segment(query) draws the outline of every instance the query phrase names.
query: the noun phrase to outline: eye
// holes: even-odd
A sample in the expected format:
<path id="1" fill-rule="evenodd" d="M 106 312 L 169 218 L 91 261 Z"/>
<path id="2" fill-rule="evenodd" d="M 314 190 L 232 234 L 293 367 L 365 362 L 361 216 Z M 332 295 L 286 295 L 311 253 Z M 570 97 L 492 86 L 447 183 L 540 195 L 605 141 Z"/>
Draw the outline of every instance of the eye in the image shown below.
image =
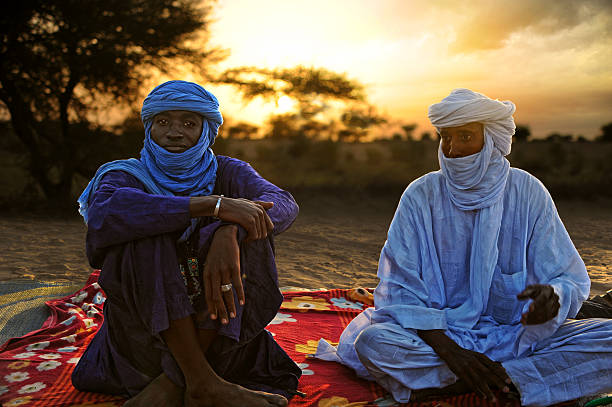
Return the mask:
<path id="1" fill-rule="evenodd" d="M 168 123 L 167 119 L 163 118 L 158 118 L 156 122 L 157 122 L 157 124 L 164 126 L 168 124 Z"/>
<path id="2" fill-rule="evenodd" d="M 472 136 L 468 134 L 463 134 L 462 137 L 462 141 L 467 142 L 471 140 Z"/>
<path id="3" fill-rule="evenodd" d="M 195 126 L 195 122 L 187 120 L 187 121 L 184 122 L 184 126 L 187 127 L 193 127 Z"/>

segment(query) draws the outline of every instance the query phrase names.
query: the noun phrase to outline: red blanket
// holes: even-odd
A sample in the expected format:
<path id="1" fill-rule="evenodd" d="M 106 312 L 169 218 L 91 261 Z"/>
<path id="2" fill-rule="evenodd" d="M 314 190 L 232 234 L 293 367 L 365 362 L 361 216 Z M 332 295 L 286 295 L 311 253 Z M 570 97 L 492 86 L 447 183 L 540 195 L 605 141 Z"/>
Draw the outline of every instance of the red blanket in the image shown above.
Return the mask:
<path id="1" fill-rule="evenodd" d="M 71 384 L 70 375 L 79 358 L 103 321 L 102 307 L 105 297 L 97 282 L 98 273 L 94 272 L 84 287 L 72 295 L 47 302 L 52 314 L 39 329 L 22 337 L 9 340 L 0 350 L 0 401 L 3 406 L 83 406 L 87 405 L 116 406 L 123 404 L 124 399 L 100 394 L 76 391 Z M 346 290 L 335 289 L 326 291 L 284 293 L 285 300 L 280 311 L 268 327 L 279 343 L 301 368 L 303 373 L 298 390 L 308 395 L 304 398 L 297 396 L 291 401 L 290 406 L 338 407 L 343 406 L 396 406 L 382 388 L 373 383 L 359 379 L 351 370 L 336 363 L 317 360 L 307 357 L 315 352 L 317 342 L 321 338 L 333 343 L 337 341 L 345 326 L 365 307 L 361 304 L 346 300 Z M 420 404 L 424 406 L 477 406 L 486 404 L 472 393 L 439 401 Z M 514 400 L 500 400 L 499 405 L 518 406 L 518 402 Z"/>

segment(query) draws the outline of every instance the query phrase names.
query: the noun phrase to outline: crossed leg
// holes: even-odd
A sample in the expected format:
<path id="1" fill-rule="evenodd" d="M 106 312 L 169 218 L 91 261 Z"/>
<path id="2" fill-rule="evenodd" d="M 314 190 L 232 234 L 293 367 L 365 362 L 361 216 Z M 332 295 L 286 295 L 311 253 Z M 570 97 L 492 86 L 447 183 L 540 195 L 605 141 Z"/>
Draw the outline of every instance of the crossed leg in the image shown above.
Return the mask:
<path id="1" fill-rule="evenodd" d="M 128 401 L 124 406 L 131 407 L 183 406 L 190 407 L 240 407 L 244 406 L 265 407 L 285 406 L 289 403 L 285 397 L 278 395 L 250 390 L 235 384 L 226 381 L 217 375 L 210 366 L 205 356 L 206 351 L 216 336 L 216 330 L 196 330 L 192 317 L 171 321 L 168 329 L 160 333 L 162 337 L 183 372 L 187 388 L 180 387 L 174 383 L 163 373 L 154 380 L 136 396 Z"/>

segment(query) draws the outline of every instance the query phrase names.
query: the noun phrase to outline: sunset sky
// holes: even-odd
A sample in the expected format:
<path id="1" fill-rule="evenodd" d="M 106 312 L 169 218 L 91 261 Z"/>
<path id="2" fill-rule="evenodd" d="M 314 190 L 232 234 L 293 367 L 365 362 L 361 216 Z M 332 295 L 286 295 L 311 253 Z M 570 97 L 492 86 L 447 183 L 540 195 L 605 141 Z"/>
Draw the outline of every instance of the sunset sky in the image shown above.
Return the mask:
<path id="1" fill-rule="evenodd" d="M 222 67 L 253 66 L 272 68 L 301 65 L 325 68 L 343 73 L 365 84 L 369 102 L 391 118 L 420 124 L 417 133 L 430 129 L 427 119 L 427 106 L 440 100 L 454 88 L 466 87 L 502 100 L 511 100 L 517 104 L 516 122 L 529 125 L 535 137 L 543 137 L 554 131 L 594 137 L 603 124 L 612 122 L 612 0 L 501 0 L 473 1 L 429 0 L 425 1 L 393 0 L 370 1 L 360 0 L 220 0 L 214 8 L 210 43 L 230 50 L 230 56 L 222 63 Z M 255 102 L 245 106 L 237 95 L 228 89 L 216 88 L 224 112 L 235 120 L 244 120 L 259 124 L 274 107 Z"/>

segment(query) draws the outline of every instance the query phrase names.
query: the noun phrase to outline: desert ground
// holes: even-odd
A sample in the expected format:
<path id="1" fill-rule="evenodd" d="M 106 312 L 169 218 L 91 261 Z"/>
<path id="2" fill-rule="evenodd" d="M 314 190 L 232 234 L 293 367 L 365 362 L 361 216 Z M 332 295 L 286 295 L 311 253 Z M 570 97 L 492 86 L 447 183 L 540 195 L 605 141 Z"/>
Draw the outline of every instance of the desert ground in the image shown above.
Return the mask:
<path id="1" fill-rule="evenodd" d="M 386 239 L 386 232 L 393 215 L 399 197 L 358 196 L 352 197 L 341 197 L 324 194 L 304 193 L 296 196 L 300 206 L 300 216 L 289 230 L 276 238 L 277 262 L 281 287 L 312 288 L 353 287 L 358 286 L 375 287 L 377 283 L 376 272 L 379 253 Z M 59 281 L 84 282 L 91 271 L 86 259 L 84 245 L 86 227 L 80 216 L 46 216 L 42 213 L 30 214 L 11 212 L 0 215 L 0 280 L 19 279 L 34 279 L 46 281 Z M 586 265 L 592 280 L 591 295 L 601 294 L 612 288 L 612 203 L 608 200 L 592 200 L 588 201 L 566 200 L 557 202 L 559 213 Z"/>

